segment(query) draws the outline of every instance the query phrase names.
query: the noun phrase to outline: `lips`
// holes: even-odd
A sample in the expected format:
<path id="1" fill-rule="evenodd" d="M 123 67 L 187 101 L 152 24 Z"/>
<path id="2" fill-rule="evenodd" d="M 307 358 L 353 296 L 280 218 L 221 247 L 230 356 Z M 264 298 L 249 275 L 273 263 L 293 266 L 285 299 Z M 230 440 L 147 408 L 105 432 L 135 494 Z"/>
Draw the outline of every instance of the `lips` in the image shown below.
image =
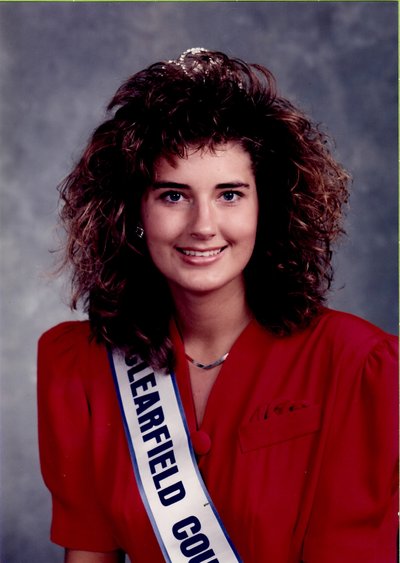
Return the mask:
<path id="1" fill-rule="evenodd" d="M 223 247 L 222 247 L 214 249 L 205 249 L 203 250 L 195 249 L 177 248 L 178 251 L 186 256 L 201 257 L 211 257 L 216 256 L 222 252 L 226 247 L 227 246 Z"/>

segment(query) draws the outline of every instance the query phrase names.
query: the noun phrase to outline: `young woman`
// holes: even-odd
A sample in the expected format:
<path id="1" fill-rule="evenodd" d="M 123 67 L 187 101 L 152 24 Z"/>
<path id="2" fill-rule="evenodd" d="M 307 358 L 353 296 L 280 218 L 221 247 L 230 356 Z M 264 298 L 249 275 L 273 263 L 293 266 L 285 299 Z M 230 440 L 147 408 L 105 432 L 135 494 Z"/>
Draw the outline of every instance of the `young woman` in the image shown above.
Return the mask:
<path id="1" fill-rule="evenodd" d="M 66 322 L 44 333 L 39 344 L 39 433 L 42 471 L 53 498 L 52 540 L 65 547 L 67 563 L 115 562 L 126 553 L 132 562 L 187 561 L 297 563 L 388 563 L 396 560 L 396 340 L 380 329 L 356 317 L 325 308 L 324 300 L 332 278 L 331 245 L 341 232 L 341 213 L 347 198 L 348 175 L 331 156 L 325 135 L 300 111 L 276 93 L 273 77 L 265 68 L 202 49 L 191 49 L 176 60 L 157 63 L 133 76 L 122 85 L 109 105 L 110 117 L 94 133 L 82 157 L 62 187 L 62 216 L 67 232 L 65 263 L 73 267 L 73 307 L 82 299 L 89 318 L 88 322 Z"/>

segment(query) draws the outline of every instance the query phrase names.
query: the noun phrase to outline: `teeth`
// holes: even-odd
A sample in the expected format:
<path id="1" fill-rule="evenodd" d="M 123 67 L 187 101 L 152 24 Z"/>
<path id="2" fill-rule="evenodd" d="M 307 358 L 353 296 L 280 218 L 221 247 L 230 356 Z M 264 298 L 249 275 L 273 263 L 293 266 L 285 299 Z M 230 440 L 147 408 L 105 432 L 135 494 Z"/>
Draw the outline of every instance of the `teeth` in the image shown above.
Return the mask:
<path id="1" fill-rule="evenodd" d="M 188 256 L 205 257 L 209 257 L 214 256 L 218 254 L 223 250 L 221 249 L 206 251 L 198 251 L 181 249 L 181 250 L 183 254 Z"/>

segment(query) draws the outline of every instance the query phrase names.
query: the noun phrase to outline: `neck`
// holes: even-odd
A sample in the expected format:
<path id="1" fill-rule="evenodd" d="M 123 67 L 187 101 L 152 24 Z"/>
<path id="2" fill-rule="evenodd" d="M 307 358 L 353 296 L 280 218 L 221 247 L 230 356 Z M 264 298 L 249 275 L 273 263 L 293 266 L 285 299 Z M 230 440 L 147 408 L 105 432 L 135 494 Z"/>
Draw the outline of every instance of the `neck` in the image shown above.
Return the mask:
<path id="1" fill-rule="evenodd" d="M 228 292 L 224 290 L 207 294 L 190 294 L 179 292 L 179 296 L 173 292 L 177 321 L 187 353 L 192 357 L 205 363 L 212 361 L 229 351 L 233 343 L 251 319 L 251 314 L 245 300 L 244 288 L 242 286 L 234 291 Z"/>

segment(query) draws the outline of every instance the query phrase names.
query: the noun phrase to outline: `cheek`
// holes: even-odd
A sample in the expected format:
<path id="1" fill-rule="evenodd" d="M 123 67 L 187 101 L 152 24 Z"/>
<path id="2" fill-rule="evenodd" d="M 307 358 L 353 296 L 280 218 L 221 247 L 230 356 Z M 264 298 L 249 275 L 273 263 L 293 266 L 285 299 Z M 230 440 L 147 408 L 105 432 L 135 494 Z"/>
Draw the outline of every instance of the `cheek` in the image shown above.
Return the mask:
<path id="1" fill-rule="evenodd" d="M 238 237 L 239 241 L 241 239 L 243 243 L 242 247 L 243 251 L 247 256 L 247 260 L 250 260 L 252 254 L 256 243 L 258 220 L 257 222 L 258 214 L 250 214 L 241 224 L 241 229 L 237 228 Z"/>
<path id="2" fill-rule="evenodd" d="M 145 233 L 145 241 L 152 260 L 158 267 L 162 264 L 167 257 L 169 258 L 179 236 L 179 222 L 169 215 L 167 216 L 163 213 L 152 213 L 147 215 L 143 216 L 143 225 Z"/>
<path id="3" fill-rule="evenodd" d="M 151 203 L 144 203 L 141 212 L 141 217 L 147 243 L 149 247 L 158 242 L 169 239 L 173 230 L 174 221 L 165 213 L 163 209 L 159 209 Z"/>
<path id="4" fill-rule="evenodd" d="M 255 240 L 257 231 L 258 221 L 258 211 L 257 207 L 253 207 L 255 208 L 249 209 L 247 213 L 238 215 L 235 220 L 230 222 L 230 229 L 232 234 L 239 240 L 241 239 L 246 242 L 250 243 Z"/>
<path id="5" fill-rule="evenodd" d="M 146 240 L 149 247 L 166 243 L 172 243 L 176 235 L 176 226 L 173 221 L 164 222 L 159 220 L 155 220 L 144 224 L 144 228 L 146 235 Z"/>

